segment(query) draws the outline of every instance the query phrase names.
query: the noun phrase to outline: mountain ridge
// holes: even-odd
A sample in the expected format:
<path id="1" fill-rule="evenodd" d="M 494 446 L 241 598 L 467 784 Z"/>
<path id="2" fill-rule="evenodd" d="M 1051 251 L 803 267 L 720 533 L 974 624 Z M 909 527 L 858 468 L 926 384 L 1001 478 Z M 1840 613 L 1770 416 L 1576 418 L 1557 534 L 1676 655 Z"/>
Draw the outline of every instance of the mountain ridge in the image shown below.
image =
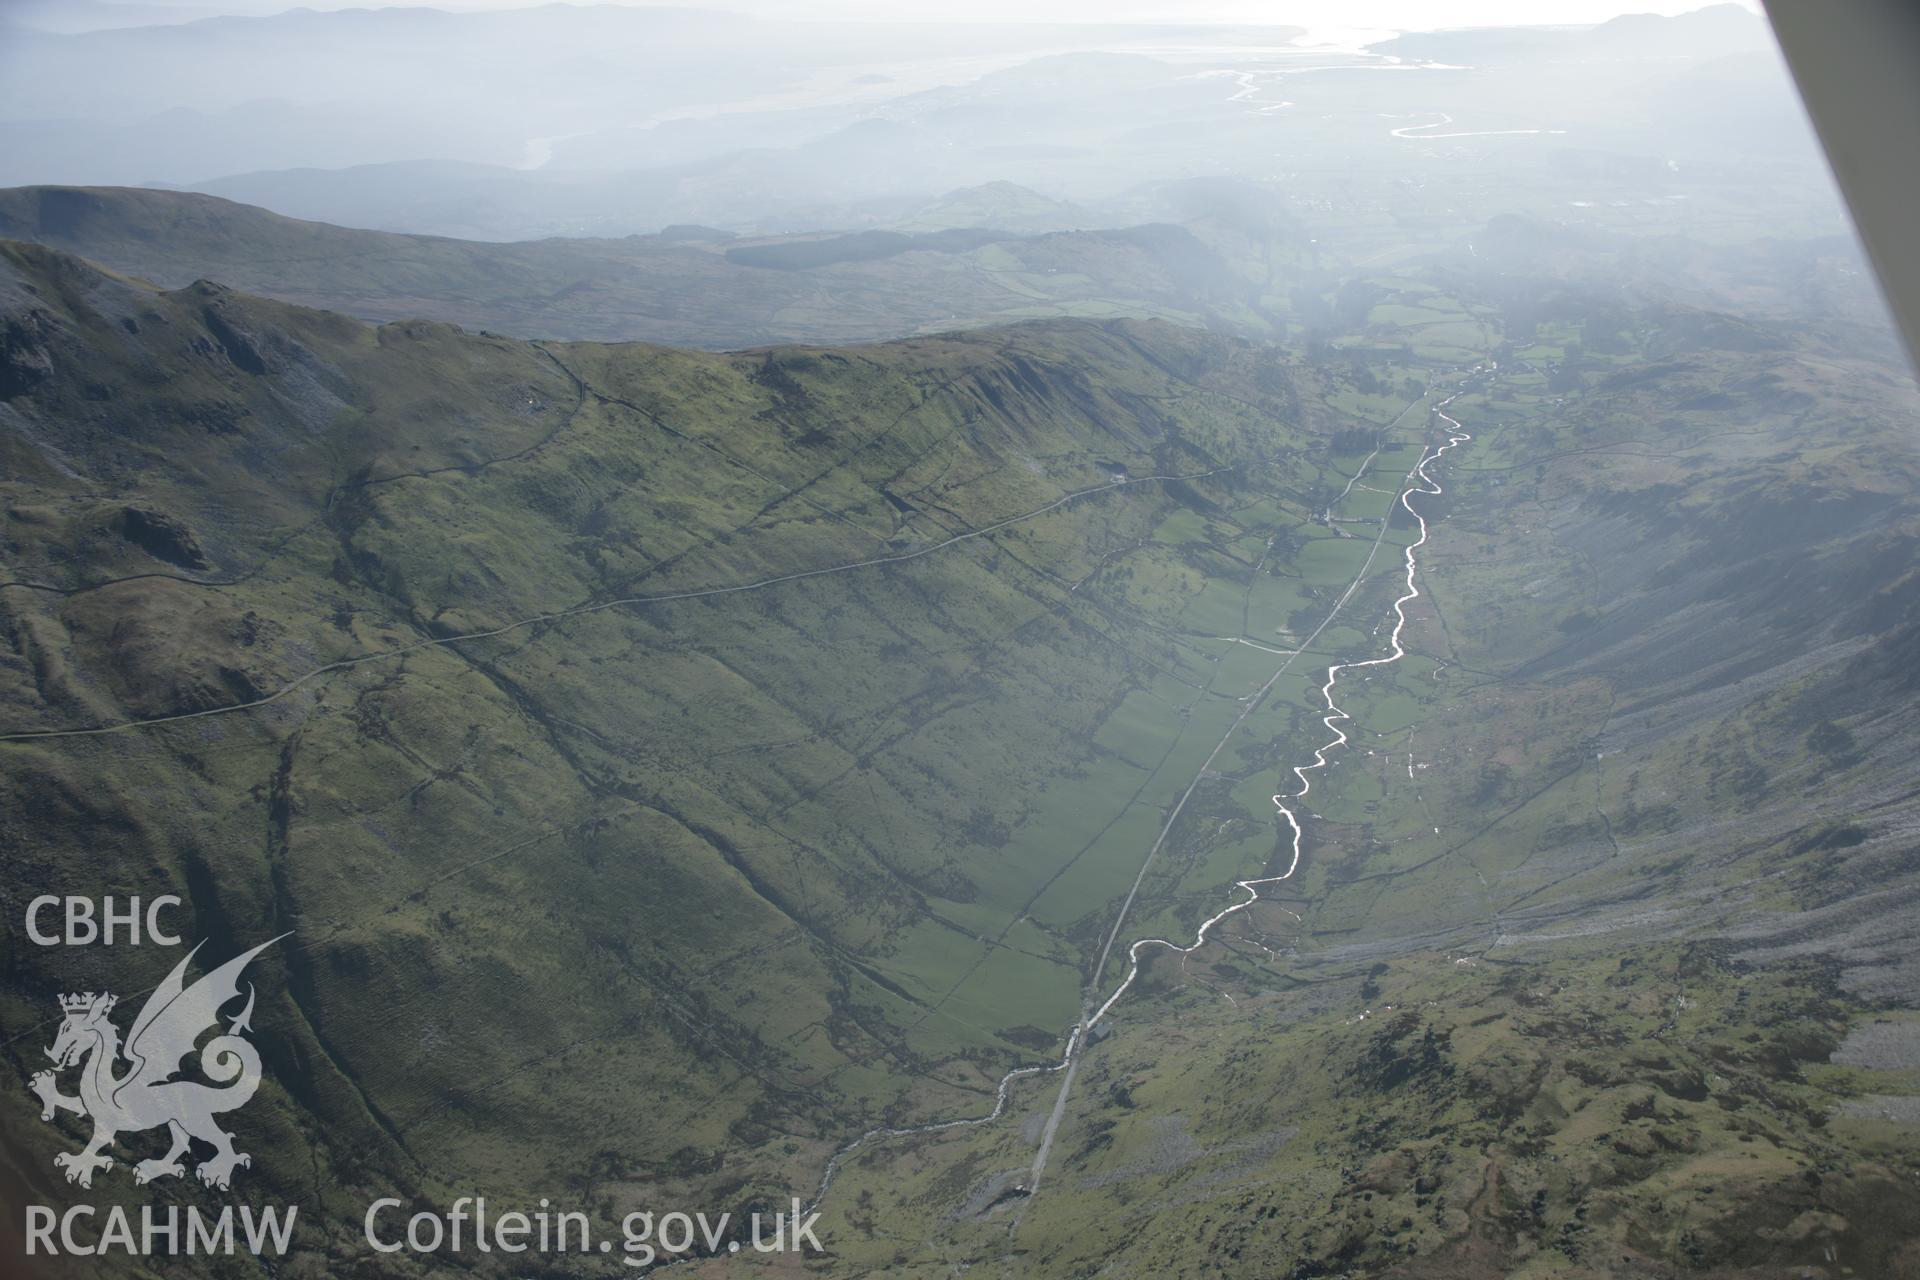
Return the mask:
<path id="1" fill-rule="evenodd" d="M 171 286 L 213 276 L 246 290 L 384 321 L 418 316 L 538 338 L 668 341 L 726 349 L 786 341 L 859 341 L 1052 315 L 1211 316 L 1225 327 L 1260 322 L 1248 308 L 1249 289 L 1206 243 L 1184 228 L 1165 223 L 1119 229 L 1035 234 L 958 227 L 909 235 L 881 231 L 779 238 L 729 237 L 725 243 L 661 236 L 498 243 L 355 229 L 298 219 L 204 194 L 129 188 L 40 187 L 0 190 L 0 235 L 38 241 Z"/>
<path id="2" fill-rule="evenodd" d="M 641 345 L 529 344 L 414 320 L 377 327 L 200 283 L 170 292 L 107 275 L 57 250 L 4 244 L 5 663 L 9 804 L 43 817 L 13 830 L 9 876 L 81 883 L 129 859 L 192 902 L 194 934 L 239 937 L 258 919 L 303 939 L 263 964 L 258 1026 L 269 1039 L 267 1101 L 248 1131 L 263 1185 L 295 1190 L 308 1126 L 327 1129 L 311 1248 L 352 1251 L 356 1188 L 434 1194 L 487 1168 L 529 1189 L 586 1149 L 612 1184 L 645 1177 L 732 1202 L 809 1186 L 830 1149 L 880 1116 L 964 1110 L 989 1076 L 1051 1038 L 1073 1005 L 1080 891 L 1114 876 L 1113 853 L 1078 859 L 1128 804 L 1114 795 L 1086 814 L 1060 800 L 1087 764 L 1144 792 L 1156 770 L 1110 758 L 1085 739 L 1136 686 L 1177 662 L 1159 604 L 1069 592 L 1107 558 L 1106 540 L 1275 491 L 1307 463 L 1259 438 L 1284 411 L 1304 448 L 1354 419 L 1271 352 L 1166 327 L 1060 322 L 848 350 L 782 347 L 720 356 Z M 54 1131 L 27 1111 L 6 1100 L 12 1188 L 42 1195 Z M 42 981 L 28 958 L 0 992 L 10 1026 L 34 1025 Z M 574 1075 L 564 1045 L 625 1043 L 616 1070 Z M 927 782 L 968 756 L 983 794 Z M 435 1050 L 394 1027 L 396 1016 L 433 1024 Z M 865 799 L 861 818 L 824 795 L 849 787 Z M 1048 806 L 1047 828 L 1074 842 L 1018 832 Z M 1033 747 L 1022 755 L 984 746 L 1010 732 Z M 663 1098 L 643 1117 L 625 1105 L 637 1089 Z"/>
<path id="3" fill-rule="evenodd" d="M 1335 299 L 1329 338 L 1300 353 L 1152 322 L 1057 320 L 844 348 L 780 346 L 718 354 L 639 344 L 527 342 L 416 319 L 375 326 L 202 282 L 164 291 L 40 245 L 0 244 L 0 634 L 9 884 L 109 885 L 121 865 L 190 901 L 194 935 L 242 939 L 259 920 L 300 940 L 260 969 L 264 1094 L 243 1122 L 260 1188 L 303 1199 L 301 1249 L 330 1268 L 353 1266 L 367 1197 L 531 1196 L 565 1184 L 596 1205 L 786 1203 L 859 1133 L 986 1114 L 1004 1070 L 1048 1062 L 1084 1010 L 1093 956 L 1138 877 L 1124 936 L 1182 938 L 1292 856 L 1269 797 L 1325 736 L 1324 671 L 1379 656 L 1414 530 L 1395 500 L 1447 413 L 1474 437 L 1439 468 L 1403 661 L 1340 684 L 1352 744 L 1316 776 L 1296 877 L 1223 923 L 1195 955 L 1150 952 L 1066 1104 L 1045 1192 L 1020 1210 L 1039 1274 L 1071 1274 L 1117 1247 L 1096 1225 L 1130 1205 L 1144 1232 L 1119 1248 L 1169 1275 L 1231 1251 L 1276 1266 L 1390 1265 L 1405 1245 L 1507 1271 L 1546 1249 L 1680 1266 L 1690 1237 L 1648 1235 L 1650 1185 L 1681 1189 L 1696 1241 L 1752 1238 L 1757 1213 L 1807 1219 L 1802 1244 L 1897 1257 L 1905 1146 L 1845 1109 L 1900 1084 L 1838 1056 L 1877 1019 L 1903 1019 L 1918 876 L 1902 845 L 1913 802 L 1914 464 L 1898 447 L 1914 389 L 1815 317 L 1737 319 L 1568 284 L 1555 239 L 1519 224 L 1414 287 L 1421 315 L 1496 340 L 1472 388 L 1450 354 L 1420 355 L 1384 289 Z M 966 1257 L 996 1257 L 1052 1093 L 1016 1083 L 1003 1121 L 874 1141 L 843 1163 L 824 1207 L 838 1273 L 888 1265 L 883 1213 Z M 71 1142 L 16 1088 L 0 1099 L 9 1196 L 59 1198 L 48 1156 Z M 37 1027 L 54 977 L 28 952 L 0 986 L 8 1026 Z M 59 979 L 124 986 L 143 972 L 62 956 Z M 1160 859 L 1140 860 L 1188 793 Z M 1415 1225 L 1372 1232 L 1364 1204 Z"/>

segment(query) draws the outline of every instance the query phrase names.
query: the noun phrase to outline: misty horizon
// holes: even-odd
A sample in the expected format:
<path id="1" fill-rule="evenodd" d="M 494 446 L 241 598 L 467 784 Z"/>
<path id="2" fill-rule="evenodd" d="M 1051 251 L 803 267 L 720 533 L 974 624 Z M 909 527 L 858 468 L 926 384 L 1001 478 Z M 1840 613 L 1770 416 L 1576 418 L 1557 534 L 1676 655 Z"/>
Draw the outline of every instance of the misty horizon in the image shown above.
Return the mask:
<path id="1" fill-rule="evenodd" d="M 1920 120 L 1897 16 L 1871 29 L 1882 0 L 1328 2 L 1003 0 L 289 7 L 274 0 L 8 0 L 0 15 L 0 1042 L 0 1273 L 44 1280 L 596 1277 L 1080 1280 L 1832 1280 L 1913 1275 L 1920 1250 L 1920 327 L 1905 147 Z"/>

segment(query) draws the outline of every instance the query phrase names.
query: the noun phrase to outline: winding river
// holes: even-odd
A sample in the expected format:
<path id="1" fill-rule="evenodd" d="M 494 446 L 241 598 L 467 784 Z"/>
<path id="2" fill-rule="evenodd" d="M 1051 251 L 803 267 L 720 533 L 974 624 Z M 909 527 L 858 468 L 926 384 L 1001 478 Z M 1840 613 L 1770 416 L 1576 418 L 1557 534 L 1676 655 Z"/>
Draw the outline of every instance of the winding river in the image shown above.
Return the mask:
<path id="1" fill-rule="evenodd" d="M 1547 128 L 1484 130 L 1458 130 L 1443 132 L 1431 132 L 1452 125 L 1455 121 L 1449 113 L 1437 113 L 1442 118 L 1423 124 L 1406 126 L 1390 130 L 1391 136 L 1404 139 L 1423 140 L 1478 137 L 1513 136 L 1545 136 L 1566 134 L 1568 130 Z"/>
<path id="2" fill-rule="evenodd" d="M 1286 881 L 1299 869 L 1303 831 L 1297 807 L 1311 788 L 1310 772 L 1327 767 L 1329 754 L 1350 741 L 1339 723 L 1352 718 L 1333 699 L 1342 672 L 1389 666 L 1405 657 L 1406 605 L 1419 597 L 1417 552 L 1428 542 L 1429 525 L 1412 501 L 1416 495 L 1439 496 L 1444 490 L 1428 469 L 1450 451 L 1473 438 L 1445 409 L 1461 394 L 1457 390 L 1436 405 L 1435 413 L 1446 426 L 1446 442 L 1428 447 L 1404 479 L 1397 502 L 1416 522 L 1419 535 L 1404 549 L 1405 589 L 1392 605 L 1395 621 L 1385 656 L 1330 666 L 1319 693 L 1327 709 L 1321 721 L 1335 737 L 1315 749 L 1311 763 L 1292 767 L 1298 789 L 1271 797 L 1279 818 L 1291 829 L 1291 857 L 1287 870 L 1277 875 L 1244 879 L 1234 883 L 1246 896 L 1204 920 L 1188 946 L 1162 938 L 1142 938 L 1129 945 L 1126 977 L 1096 1009 L 1090 1003 L 1069 1033 L 1059 1061 L 1013 1069 L 999 1079 L 993 1108 L 983 1115 L 914 1126 L 873 1128 L 842 1147 L 830 1158 L 807 1213 L 819 1208 L 848 1158 L 877 1141 L 990 1124 L 1006 1112 L 1013 1084 L 1027 1077 L 1065 1071 L 1066 1075 L 1041 1138 L 1037 1155 L 1025 1184 L 1012 1189 L 1029 1197 L 1037 1188 L 1066 1105 L 1087 1036 L 1136 982 L 1144 952 L 1156 947 L 1187 955 L 1203 948 L 1216 925 L 1260 900 L 1260 887 Z M 1386 535 L 1392 511 L 1390 506 L 1371 554 L 1325 618 L 1242 709 L 1169 816 L 1110 929 L 1089 987 L 1097 991 L 1114 941 L 1124 925 L 1147 872 L 1182 809 L 1234 732 L 1260 705 L 1299 652 L 1304 652 L 1360 588 Z M 1353 478 L 1357 480 L 1378 453 L 1378 447 Z M 1485 371 L 1477 365 L 1468 378 Z"/>
<path id="3" fill-rule="evenodd" d="M 1125 993 L 1139 975 L 1141 951 L 1157 946 L 1189 955 L 1204 945 L 1213 926 L 1259 901 L 1259 886 L 1283 882 L 1292 876 L 1300 864 L 1303 830 L 1295 807 L 1311 790 L 1310 771 L 1326 768 L 1329 753 L 1350 741 L 1338 722 L 1352 718 L 1334 702 L 1333 692 L 1342 672 L 1396 664 L 1407 654 L 1401 639 L 1407 622 L 1405 605 L 1422 595 L 1417 584 L 1417 552 L 1428 540 L 1428 524 L 1410 500 L 1417 494 L 1440 495 L 1444 490 L 1426 469 L 1450 450 L 1471 440 L 1471 435 L 1443 410 L 1455 397 L 1450 395 L 1438 408 L 1438 416 L 1449 425 L 1447 443 L 1428 448 L 1408 476 L 1398 502 L 1418 523 L 1418 537 L 1405 548 L 1405 591 L 1393 604 L 1395 619 L 1387 655 L 1364 661 L 1331 664 L 1319 693 L 1328 711 L 1321 721 L 1335 736 L 1315 749 L 1312 763 L 1291 767 L 1299 785 L 1291 794 L 1276 794 L 1271 798 L 1279 816 L 1291 830 L 1291 858 L 1287 869 L 1278 875 L 1237 881 L 1236 886 L 1248 896 L 1208 918 L 1200 925 L 1193 943 L 1184 947 L 1161 937 L 1136 940 L 1128 949 L 1129 969 L 1124 980 L 1084 1025 L 1090 1031 Z"/>

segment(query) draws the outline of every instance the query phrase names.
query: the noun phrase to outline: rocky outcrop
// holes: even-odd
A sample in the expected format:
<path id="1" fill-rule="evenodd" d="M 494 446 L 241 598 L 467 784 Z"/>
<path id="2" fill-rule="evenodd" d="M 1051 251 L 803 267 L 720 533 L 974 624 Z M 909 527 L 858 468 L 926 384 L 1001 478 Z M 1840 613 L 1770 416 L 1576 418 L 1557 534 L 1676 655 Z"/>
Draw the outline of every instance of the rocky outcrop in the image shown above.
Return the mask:
<path id="1" fill-rule="evenodd" d="M 35 309 L 6 318 L 0 326 L 0 400 L 12 399 L 47 381 L 53 375 L 54 365 L 49 348 L 49 339 L 56 325 L 46 312 Z"/>

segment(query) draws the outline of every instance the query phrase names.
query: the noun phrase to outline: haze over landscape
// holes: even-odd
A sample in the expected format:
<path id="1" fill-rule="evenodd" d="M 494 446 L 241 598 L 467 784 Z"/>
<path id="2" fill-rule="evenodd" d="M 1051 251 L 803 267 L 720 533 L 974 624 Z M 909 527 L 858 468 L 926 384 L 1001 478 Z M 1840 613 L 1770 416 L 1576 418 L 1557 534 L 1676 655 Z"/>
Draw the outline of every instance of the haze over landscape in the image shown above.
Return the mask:
<path id="1" fill-rule="evenodd" d="M 279 6 L 16 2 L 0 8 L 0 869 L 7 957 L 0 985 L 0 1248 L 30 1275 L 155 1274 L 144 1254 L 34 1234 L 73 1207 L 298 1206 L 283 1247 L 167 1259 L 167 1275 L 623 1275 L 670 1261 L 696 1276 L 1855 1277 L 1920 1274 L 1919 494 L 1914 377 L 1764 15 L 1742 4 L 949 4 Z M 269 942 L 227 1001 L 203 1073 L 258 1081 L 220 1120 L 249 1163 L 190 1125 L 170 1155 L 87 1073 L 141 1059 L 142 998 Z M 174 895 L 180 947 L 40 946 L 34 900 Z M 502 1211 L 579 1210 L 606 1251 L 403 1245 L 409 1215 L 470 1223 L 474 1196 Z M 683 1249 L 633 1243 L 632 1215 L 728 1216 Z M 760 1251 L 747 1222 L 777 1210 L 814 1218 L 812 1245 Z"/>

